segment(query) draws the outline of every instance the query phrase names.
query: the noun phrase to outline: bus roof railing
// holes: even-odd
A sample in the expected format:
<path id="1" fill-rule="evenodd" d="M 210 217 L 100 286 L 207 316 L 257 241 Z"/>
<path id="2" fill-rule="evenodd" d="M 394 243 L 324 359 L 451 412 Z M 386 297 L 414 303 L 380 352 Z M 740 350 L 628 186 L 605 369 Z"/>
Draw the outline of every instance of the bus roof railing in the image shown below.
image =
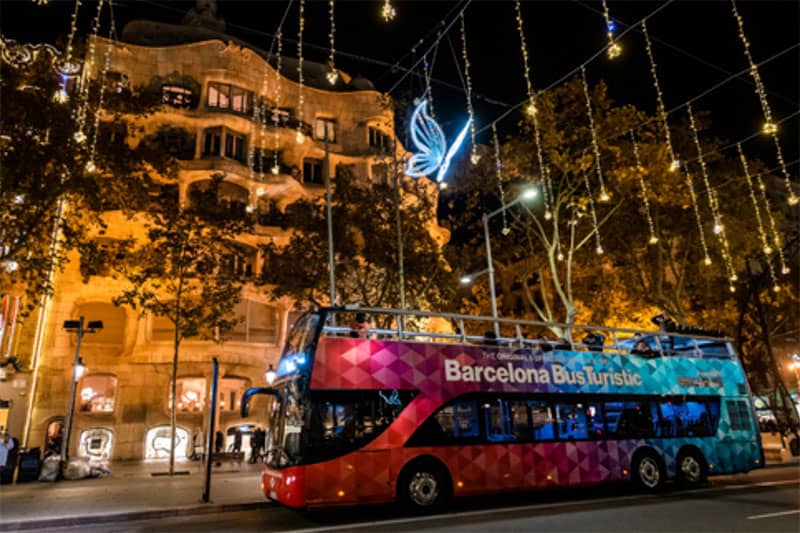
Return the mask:
<path id="1" fill-rule="evenodd" d="M 630 353 L 633 349 L 621 346 L 620 341 L 636 336 L 653 336 L 656 346 L 654 351 L 664 354 L 664 338 L 691 340 L 691 345 L 677 348 L 673 346 L 669 351 L 681 353 L 694 352 L 698 355 L 702 355 L 700 340 L 705 346 L 709 342 L 726 345 L 727 356 L 735 357 L 730 338 L 690 333 L 658 330 L 649 330 L 589 325 L 502 318 L 430 311 L 364 307 L 356 305 L 348 305 L 344 307 L 326 308 L 327 311 L 335 313 L 350 313 L 361 312 L 373 315 L 388 315 L 397 317 L 396 328 L 369 328 L 369 334 L 390 337 L 396 337 L 401 340 L 430 339 L 453 340 L 463 342 L 484 342 L 488 340 L 482 335 L 471 335 L 466 333 L 465 322 L 497 323 L 514 327 L 514 337 L 499 336 L 491 341 L 499 346 L 535 347 L 547 344 L 556 349 L 581 349 L 603 351 L 613 351 Z M 407 329 L 405 317 L 434 318 L 445 319 L 458 324 L 459 331 L 452 333 Z M 527 338 L 522 333 L 522 326 L 552 329 L 559 328 L 566 332 L 565 338 L 556 340 L 543 338 Z M 574 341 L 572 333 L 576 331 L 605 333 L 606 337 L 602 346 Z M 323 328 L 326 334 L 341 335 L 349 335 L 352 331 L 350 327 L 327 325 Z M 626 335 L 631 337 L 619 338 Z"/>

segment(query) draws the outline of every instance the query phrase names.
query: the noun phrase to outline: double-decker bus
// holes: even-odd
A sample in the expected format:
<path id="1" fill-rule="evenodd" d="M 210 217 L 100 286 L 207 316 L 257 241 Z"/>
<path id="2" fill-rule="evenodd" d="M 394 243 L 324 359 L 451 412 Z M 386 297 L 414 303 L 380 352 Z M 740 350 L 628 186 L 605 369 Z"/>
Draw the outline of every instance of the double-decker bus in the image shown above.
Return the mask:
<path id="1" fill-rule="evenodd" d="M 513 331 L 513 336 L 489 339 L 466 332 L 493 324 L 493 318 L 382 309 L 361 309 L 379 326 L 366 333 L 335 325 L 347 323 L 352 310 L 322 308 L 299 319 L 291 331 L 272 387 L 249 389 L 242 400 L 242 415 L 247 416 L 252 396 L 265 393 L 274 397 L 268 410 L 269 448 L 262 476 L 264 496 L 294 508 L 398 501 L 422 511 L 438 508 L 451 498 L 519 490 L 630 480 L 645 490 L 655 491 L 670 479 L 689 485 L 702 483 L 708 475 L 744 472 L 763 466 L 763 459 L 746 377 L 728 339 L 660 332 L 640 336 L 633 330 L 562 325 L 568 339 L 574 339 L 578 330 L 600 332 L 611 340 L 602 346 L 525 337 L 554 324 L 498 319 L 502 332 Z M 435 333 L 424 325 L 447 319 L 458 334 Z"/>

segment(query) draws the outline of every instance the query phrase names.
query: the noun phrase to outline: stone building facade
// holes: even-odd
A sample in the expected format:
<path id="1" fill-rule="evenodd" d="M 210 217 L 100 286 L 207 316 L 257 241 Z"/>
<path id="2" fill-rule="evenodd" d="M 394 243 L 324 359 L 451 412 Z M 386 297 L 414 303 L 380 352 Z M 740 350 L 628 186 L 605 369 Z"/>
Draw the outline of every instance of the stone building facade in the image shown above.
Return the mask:
<path id="1" fill-rule="evenodd" d="M 225 172 L 226 196 L 231 205 L 256 215 L 254 233 L 242 237 L 244 255 L 236 261 L 239 274 L 246 278 L 259 272 L 263 265 L 257 246 L 266 242 L 285 243 L 289 234 L 274 221 L 281 209 L 296 199 L 323 194 L 326 141 L 333 181 L 340 165 L 349 165 L 360 180 L 384 179 L 381 165 L 394 137 L 391 103 L 365 79 L 352 78 L 342 71 L 333 87 L 325 78 L 327 66 L 305 62 L 302 111 L 299 107 L 296 58 L 282 57 L 282 71 L 277 74 L 275 58 L 220 32 L 217 25 L 170 25 L 139 21 L 127 25 L 119 43 L 97 38 L 96 54 L 99 59 L 111 45 L 109 89 L 124 90 L 126 86 L 148 86 L 162 92 L 162 107 L 141 122 L 132 142 L 154 140 L 179 160 L 179 198 L 185 202 L 192 187 L 201 185 L 214 173 Z M 43 316 L 40 335 L 34 331 L 34 319 L 21 335 L 21 348 L 39 352 L 26 442 L 29 447 L 44 446 L 48 436 L 57 433 L 66 413 L 76 338 L 62 329 L 63 321 L 80 317 L 105 322 L 103 331 L 85 335 L 80 353 L 89 371 L 78 381 L 70 448 L 74 453 L 109 459 L 164 458 L 169 454 L 169 392 L 171 384 L 172 326 L 166 319 L 145 315 L 111 303 L 121 288 L 119 281 L 101 274 L 82 280 L 77 252 L 55 280 L 56 291 Z M 248 283 L 236 312 L 244 319 L 222 344 L 190 339 L 182 342 L 178 378 L 178 456 L 189 454 L 193 434 L 208 427 L 206 407 L 210 392 L 211 358 L 216 355 L 220 363 L 219 426 L 231 443 L 236 429 L 259 421 L 257 416 L 244 422 L 237 412 L 242 393 L 251 386 L 263 386 L 268 365 L 275 365 L 295 314 L 291 300 L 267 301 L 262 291 Z M 142 235 L 141 223 L 124 218 L 119 211 L 107 211 L 105 240 Z M 266 125 L 254 119 L 254 108 L 266 109 Z M 276 143 L 279 164 L 274 168 Z"/>

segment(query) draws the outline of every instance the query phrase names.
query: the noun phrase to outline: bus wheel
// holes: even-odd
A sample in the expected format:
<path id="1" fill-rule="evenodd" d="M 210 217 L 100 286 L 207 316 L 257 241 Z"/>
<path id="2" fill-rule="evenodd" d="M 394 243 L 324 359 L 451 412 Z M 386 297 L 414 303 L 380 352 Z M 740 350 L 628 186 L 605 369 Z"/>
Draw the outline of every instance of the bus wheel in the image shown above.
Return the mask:
<path id="1" fill-rule="evenodd" d="M 654 492 L 661 488 L 664 482 L 665 474 L 665 470 L 662 462 L 659 456 L 653 450 L 642 450 L 634 455 L 631 471 L 631 477 L 637 487 L 649 492 Z"/>
<path id="2" fill-rule="evenodd" d="M 398 482 L 398 496 L 401 503 L 415 512 L 422 513 L 432 512 L 440 509 L 450 496 L 450 480 L 445 468 L 433 461 L 417 461 L 406 466 Z"/>
<path id="3" fill-rule="evenodd" d="M 700 452 L 693 449 L 680 452 L 677 462 L 677 477 L 678 481 L 681 485 L 690 487 L 702 484 L 707 480 L 708 465 Z"/>

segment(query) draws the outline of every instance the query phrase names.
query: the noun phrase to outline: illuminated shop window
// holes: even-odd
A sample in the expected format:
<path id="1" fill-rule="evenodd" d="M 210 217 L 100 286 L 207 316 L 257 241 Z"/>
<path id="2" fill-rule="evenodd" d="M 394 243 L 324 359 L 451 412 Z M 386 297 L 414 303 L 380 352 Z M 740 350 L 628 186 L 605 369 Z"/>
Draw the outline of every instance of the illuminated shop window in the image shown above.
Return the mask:
<path id="1" fill-rule="evenodd" d="M 106 460 L 110 457 L 113 441 L 113 434 L 111 430 L 106 428 L 93 428 L 81 432 L 79 443 L 79 455 L 85 457 L 96 460 Z"/>
<path id="2" fill-rule="evenodd" d="M 113 413 L 115 406 L 115 400 L 117 383 L 117 379 L 112 376 L 93 375 L 83 378 L 80 383 L 78 403 L 79 407 L 79 411 L 89 413 Z"/>
<path id="3" fill-rule="evenodd" d="M 170 443 L 171 429 L 169 425 L 164 425 L 151 428 L 147 433 L 146 438 L 146 443 L 145 458 L 150 459 L 160 459 L 169 458 L 170 454 Z M 187 457 L 187 451 L 189 440 L 189 433 L 185 428 L 176 427 L 175 450 L 175 458 L 183 458 Z"/>
<path id="4" fill-rule="evenodd" d="M 202 413 L 205 400 L 206 383 L 204 378 L 180 378 L 177 380 L 176 399 L 177 397 L 176 409 L 178 413 Z M 167 391 L 168 398 L 170 391 Z"/>

